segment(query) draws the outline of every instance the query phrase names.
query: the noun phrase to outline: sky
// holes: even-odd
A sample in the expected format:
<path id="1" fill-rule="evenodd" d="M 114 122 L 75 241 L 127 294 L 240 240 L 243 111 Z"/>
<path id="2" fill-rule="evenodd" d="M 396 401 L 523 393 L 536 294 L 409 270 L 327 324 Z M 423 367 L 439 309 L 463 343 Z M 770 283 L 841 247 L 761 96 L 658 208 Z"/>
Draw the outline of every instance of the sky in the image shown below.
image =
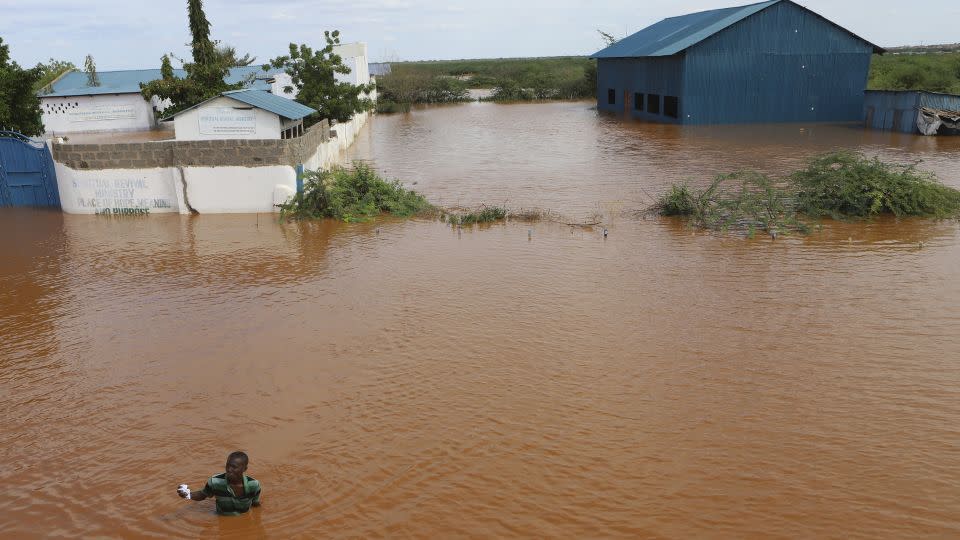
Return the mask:
<path id="1" fill-rule="evenodd" d="M 664 18 L 698 11 L 747 4 L 750 0 L 472 0 L 361 0 L 335 2 L 324 0 L 204 0 L 205 12 L 212 25 L 212 37 L 258 58 L 258 64 L 285 53 L 292 42 L 323 46 L 323 30 L 340 29 L 343 43 L 359 41 L 367 43 L 370 62 L 378 61 L 589 55 L 603 48 L 598 29 L 618 37 L 631 34 Z M 159 68 L 161 55 L 171 52 L 181 58 L 189 58 L 186 0 L 0 0 L 0 37 L 10 46 L 12 59 L 26 67 L 51 58 L 70 61 L 81 67 L 87 53 L 94 57 L 98 70 Z M 955 22 L 960 19 L 960 0 L 798 0 L 799 3 L 880 46 L 951 43 L 960 41 Z"/>

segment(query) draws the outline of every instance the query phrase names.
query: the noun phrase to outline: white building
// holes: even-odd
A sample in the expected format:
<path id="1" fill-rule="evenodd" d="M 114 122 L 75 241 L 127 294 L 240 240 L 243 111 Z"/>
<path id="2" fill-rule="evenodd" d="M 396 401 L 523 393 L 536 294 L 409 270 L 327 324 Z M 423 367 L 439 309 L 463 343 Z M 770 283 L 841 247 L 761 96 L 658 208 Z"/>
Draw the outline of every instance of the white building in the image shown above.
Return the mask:
<path id="1" fill-rule="evenodd" d="M 77 71 L 69 72 L 52 83 L 50 91 L 39 95 L 41 104 L 42 120 L 48 137 L 73 133 L 138 131 L 149 130 L 157 127 L 156 112 L 166 108 L 155 98 L 151 101 L 144 100 L 140 92 L 140 84 L 161 78 L 160 69 L 98 72 L 99 85 L 90 85 L 86 73 Z M 270 79 L 282 70 L 263 71 L 261 66 L 233 67 L 225 81 L 232 84 L 243 82 L 250 88 L 271 91 Z M 183 70 L 175 70 L 175 75 L 180 78 L 187 76 Z"/>
<path id="2" fill-rule="evenodd" d="M 176 140 L 181 141 L 212 140 L 227 139 L 231 140 L 248 139 L 287 139 L 301 136 L 304 132 L 303 119 L 317 111 L 289 99 L 262 90 L 247 89 L 227 92 L 188 109 L 181 111 L 165 121 L 174 121 Z"/>

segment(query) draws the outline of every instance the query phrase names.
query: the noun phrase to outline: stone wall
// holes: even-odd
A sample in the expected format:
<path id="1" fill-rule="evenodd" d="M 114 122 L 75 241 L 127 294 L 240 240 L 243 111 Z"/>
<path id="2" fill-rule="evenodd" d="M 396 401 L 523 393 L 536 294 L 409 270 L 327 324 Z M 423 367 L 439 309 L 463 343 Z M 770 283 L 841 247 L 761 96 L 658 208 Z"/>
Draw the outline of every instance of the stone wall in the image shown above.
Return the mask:
<path id="1" fill-rule="evenodd" d="M 284 165 L 294 166 L 309 159 L 323 143 L 329 141 L 330 129 L 328 120 L 324 120 L 309 129 L 301 138 L 282 140 L 222 140 L 200 141 L 161 141 L 138 143 L 80 144 L 52 144 L 52 152 L 54 161 L 76 170 L 138 169 L 181 167 L 222 167 L 229 166 L 254 167 Z"/>

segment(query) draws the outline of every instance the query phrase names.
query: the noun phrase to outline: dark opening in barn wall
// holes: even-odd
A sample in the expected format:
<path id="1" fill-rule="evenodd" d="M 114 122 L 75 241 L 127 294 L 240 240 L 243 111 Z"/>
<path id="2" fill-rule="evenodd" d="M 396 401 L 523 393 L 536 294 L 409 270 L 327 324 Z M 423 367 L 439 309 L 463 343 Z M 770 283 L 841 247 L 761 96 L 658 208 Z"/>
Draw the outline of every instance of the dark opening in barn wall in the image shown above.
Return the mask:
<path id="1" fill-rule="evenodd" d="M 616 102 L 616 93 L 615 89 L 611 88 L 609 89 L 608 90 L 608 104 L 613 106 Z"/>
<path id="2" fill-rule="evenodd" d="M 634 93 L 634 110 L 640 112 L 644 111 L 644 100 L 645 98 L 643 93 Z"/>
<path id="3" fill-rule="evenodd" d="M 650 114 L 654 114 L 659 115 L 661 110 L 661 105 L 660 100 L 661 96 L 658 94 L 648 94 L 647 98 L 647 110 Z"/>
<path id="4" fill-rule="evenodd" d="M 671 118 L 675 119 L 679 117 L 679 101 L 678 97 L 674 96 L 664 96 L 664 115 Z"/>

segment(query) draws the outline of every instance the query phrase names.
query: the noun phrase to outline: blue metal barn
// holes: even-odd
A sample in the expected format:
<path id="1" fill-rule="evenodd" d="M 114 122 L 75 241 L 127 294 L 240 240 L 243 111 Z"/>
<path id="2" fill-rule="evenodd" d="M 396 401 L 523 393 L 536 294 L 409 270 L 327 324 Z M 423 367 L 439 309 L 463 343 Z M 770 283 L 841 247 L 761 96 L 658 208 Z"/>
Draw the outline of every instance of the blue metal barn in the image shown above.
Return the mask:
<path id="1" fill-rule="evenodd" d="M 598 110 L 622 113 L 636 119 L 679 124 L 700 124 L 863 121 L 864 94 L 872 54 L 884 50 L 790 0 L 774 0 L 746 6 L 714 10 L 665 19 L 592 55 L 598 62 Z"/>

